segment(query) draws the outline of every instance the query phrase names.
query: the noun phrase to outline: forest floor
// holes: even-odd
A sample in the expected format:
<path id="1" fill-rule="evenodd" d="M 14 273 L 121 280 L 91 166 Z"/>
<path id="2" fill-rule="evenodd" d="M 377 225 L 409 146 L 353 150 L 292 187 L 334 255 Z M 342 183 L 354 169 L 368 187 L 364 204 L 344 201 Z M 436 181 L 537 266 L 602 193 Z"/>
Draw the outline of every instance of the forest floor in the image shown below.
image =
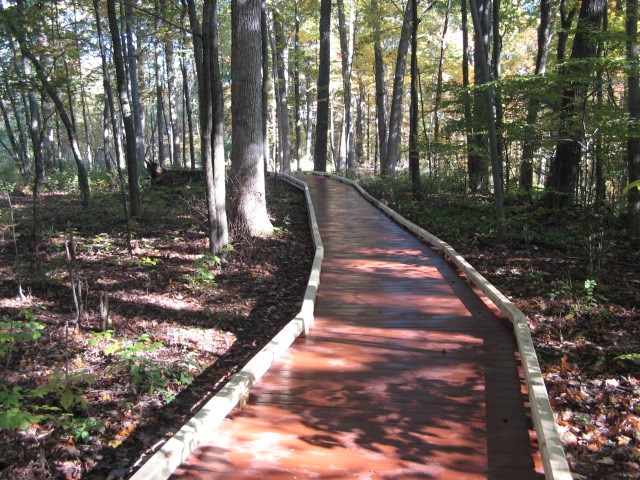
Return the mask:
<path id="1" fill-rule="evenodd" d="M 236 234 L 222 259 L 206 253 L 204 185 L 190 174 L 174 178 L 174 184 L 143 189 L 143 214 L 133 222 L 133 256 L 127 255 L 125 225 L 117 193 L 95 190 L 92 209 L 83 212 L 76 197 L 50 190 L 42 195 L 42 226 L 38 241 L 39 261 L 35 260 L 31 196 L 14 196 L 21 281 L 27 298 L 19 299 L 13 245 L 8 214 L 0 240 L 0 440 L 0 478 L 28 479 L 124 478 L 141 456 L 151 454 L 299 311 L 310 269 L 313 251 L 303 194 L 293 187 L 268 181 L 269 211 L 277 231 L 271 238 L 258 239 Z M 70 277 L 81 285 L 81 301 L 84 305 L 77 328 L 72 324 L 76 316 Z M 100 327 L 100 292 L 107 292 L 110 326 L 103 331 Z M 68 262 L 65 246 L 73 229 L 75 262 Z M 1 210 L 9 214 L 5 199 Z"/>
<path id="2" fill-rule="evenodd" d="M 507 197 L 507 218 L 510 238 L 506 244 L 497 244 L 493 237 L 493 205 L 490 197 L 467 196 L 463 193 L 435 194 L 426 181 L 417 199 L 413 198 L 408 180 L 401 177 L 394 180 L 371 180 L 361 182 L 370 193 L 400 213 L 450 244 L 483 275 L 509 297 L 527 316 L 563 444 L 575 479 L 616 480 L 640 478 L 640 254 L 631 250 L 624 237 L 624 224 L 615 208 L 623 209 L 622 205 L 595 210 L 576 207 L 555 211 L 536 206 L 522 198 Z"/>
<path id="3" fill-rule="evenodd" d="M 31 198 L 15 196 L 21 275 L 28 299 L 18 300 L 12 237 L 6 226 L 0 238 L 0 371 L 0 445 L 0 478 L 125 478 L 141 455 L 150 454 L 265 343 L 298 312 L 313 254 L 302 194 L 291 187 L 269 183 L 269 205 L 277 233 L 270 239 L 233 238 L 233 249 L 220 259 L 207 255 L 204 228 L 204 191 L 201 182 L 189 180 L 172 185 L 144 189 L 144 213 L 132 225 L 134 231 L 133 256 L 127 256 L 122 217 L 116 193 L 95 193 L 93 210 L 83 213 L 76 199 L 54 191 L 44 194 L 39 262 L 34 261 L 35 240 L 31 232 Z M 640 477 L 640 258 L 625 244 L 621 222 L 615 211 L 574 209 L 550 211 L 508 198 L 509 242 L 498 246 L 493 242 L 491 198 L 432 193 L 426 184 L 418 200 L 412 198 L 407 180 L 365 181 L 369 192 L 449 243 L 527 314 L 561 435 L 575 478 L 616 480 Z M 74 229 L 76 259 L 73 276 L 81 282 L 84 307 L 78 328 L 65 328 L 76 316 L 65 248 L 69 229 Z M 112 325 L 103 333 L 100 328 L 99 296 L 107 291 Z"/>

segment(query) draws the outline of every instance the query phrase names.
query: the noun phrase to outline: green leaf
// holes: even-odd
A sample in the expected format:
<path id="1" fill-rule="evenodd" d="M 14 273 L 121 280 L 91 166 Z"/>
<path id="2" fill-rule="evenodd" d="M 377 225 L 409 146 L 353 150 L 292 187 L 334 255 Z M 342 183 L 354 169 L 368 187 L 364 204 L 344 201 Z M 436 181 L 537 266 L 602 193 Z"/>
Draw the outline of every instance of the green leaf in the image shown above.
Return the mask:
<path id="1" fill-rule="evenodd" d="M 624 188 L 622 193 L 625 194 L 627 194 L 632 188 L 636 188 L 640 190 L 640 180 L 636 180 L 628 185 Z"/>

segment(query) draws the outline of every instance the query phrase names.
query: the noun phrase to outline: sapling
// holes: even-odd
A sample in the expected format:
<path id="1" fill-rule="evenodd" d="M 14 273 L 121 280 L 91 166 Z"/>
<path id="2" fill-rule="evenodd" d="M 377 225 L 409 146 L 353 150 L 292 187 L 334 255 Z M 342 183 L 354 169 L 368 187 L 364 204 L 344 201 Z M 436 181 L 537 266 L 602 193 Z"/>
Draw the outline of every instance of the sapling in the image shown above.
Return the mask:
<path id="1" fill-rule="evenodd" d="M 18 288 L 18 296 L 22 301 L 26 300 L 26 296 L 23 291 L 22 286 L 20 272 L 20 260 L 18 246 L 15 231 L 14 211 L 9 189 L 7 184 L 2 176 L 0 176 L 0 180 L 2 183 L 6 194 L 9 207 L 11 235 L 14 248 L 14 269 L 16 273 Z"/>

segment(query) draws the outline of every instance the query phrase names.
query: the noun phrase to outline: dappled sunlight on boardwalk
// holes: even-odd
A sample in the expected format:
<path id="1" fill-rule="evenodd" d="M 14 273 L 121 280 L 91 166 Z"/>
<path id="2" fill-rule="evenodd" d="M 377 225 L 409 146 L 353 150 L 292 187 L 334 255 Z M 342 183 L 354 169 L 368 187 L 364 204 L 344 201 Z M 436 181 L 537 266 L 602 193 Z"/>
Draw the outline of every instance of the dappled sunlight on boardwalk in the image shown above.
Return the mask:
<path id="1" fill-rule="evenodd" d="M 443 259 L 369 205 L 352 188 L 325 178 L 307 176 L 326 253 L 317 301 L 315 327 L 307 338 L 298 340 L 254 389 L 244 410 L 234 413 L 177 471 L 174 478 L 343 479 L 542 479 L 541 464 L 529 423 L 526 396 L 518 370 L 515 341 L 509 323 L 494 314 Z"/>

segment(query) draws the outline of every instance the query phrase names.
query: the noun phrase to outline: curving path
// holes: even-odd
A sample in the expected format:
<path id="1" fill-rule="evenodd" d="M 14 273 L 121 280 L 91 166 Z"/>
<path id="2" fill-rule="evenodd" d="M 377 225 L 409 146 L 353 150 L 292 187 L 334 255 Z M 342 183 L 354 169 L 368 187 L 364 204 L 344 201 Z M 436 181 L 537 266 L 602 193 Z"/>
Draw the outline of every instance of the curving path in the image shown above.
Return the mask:
<path id="1" fill-rule="evenodd" d="M 243 410 L 234 412 L 211 437 L 211 441 L 198 449 L 175 473 L 173 479 L 345 479 L 490 479 L 523 480 L 544 478 L 534 435 L 530 425 L 524 384 L 518 373 L 517 350 L 510 323 L 496 315 L 445 260 L 370 205 L 351 187 L 324 177 L 306 175 L 299 177 L 308 182 L 325 248 L 325 257 L 315 311 L 316 324 L 307 339 L 299 339 L 258 383 Z"/>

